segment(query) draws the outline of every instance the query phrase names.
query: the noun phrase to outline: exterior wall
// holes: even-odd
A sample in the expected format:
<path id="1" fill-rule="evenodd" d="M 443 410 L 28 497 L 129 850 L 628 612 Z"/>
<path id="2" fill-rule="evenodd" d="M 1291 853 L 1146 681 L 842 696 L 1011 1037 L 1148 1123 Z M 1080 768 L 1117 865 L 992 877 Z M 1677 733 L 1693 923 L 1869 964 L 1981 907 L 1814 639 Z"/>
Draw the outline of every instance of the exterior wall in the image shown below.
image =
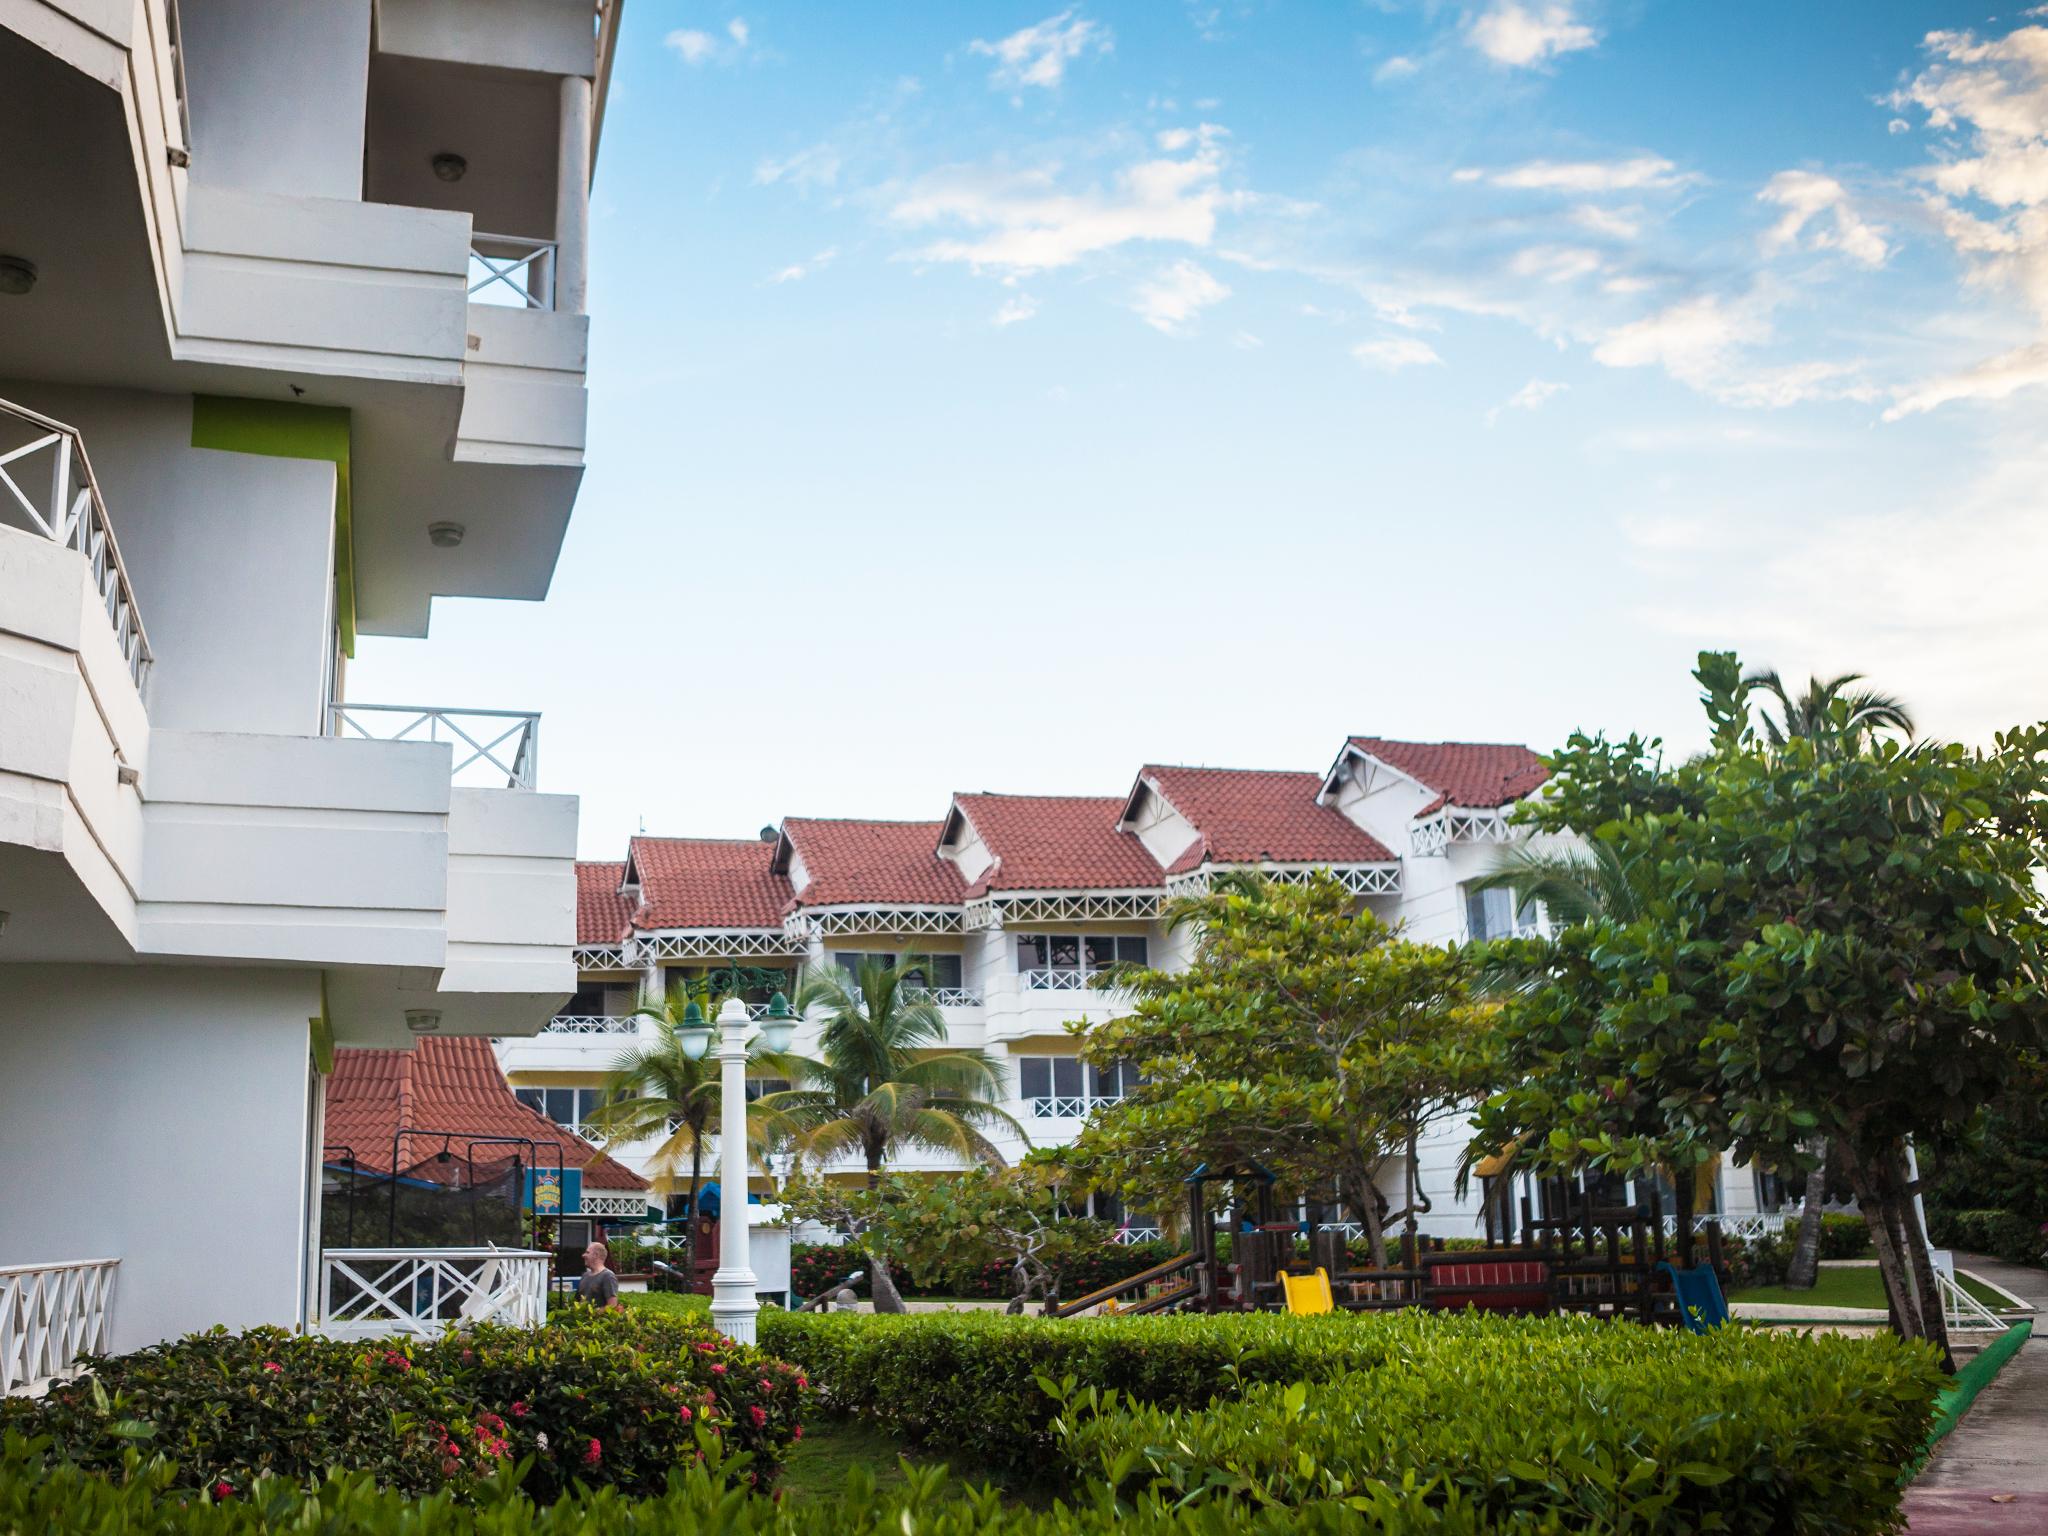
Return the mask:
<path id="1" fill-rule="evenodd" d="M 219 1323 L 238 1328 L 267 1323 L 292 1328 L 300 1318 L 307 1257 L 309 1063 L 307 1019 L 321 1011 L 318 976 L 308 971 L 0 965 L 0 1259 L 1 1264 L 119 1257 L 111 1346 L 122 1352 Z"/>
<path id="2" fill-rule="evenodd" d="M 196 182 L 300 196 L 355 200 L 361 197 L 370 30 L 371 0 L 180 0 L 180 20 L 194 140 L 192 174 Z"/>
<path id="3" fill-rule="evenodd" d="M 379 53 L 453 63 L 559 75 L 593 75 L 595 68 L 595 45 L 590 4 L 585 0 L 498 0 L 486 9 L 467 0 L 380 0 L 376 13 L 376 45 Z"/>
<path id="4" fill-rule="evenodd" d="M 1135 815 L 1127 824 L 1161 868 L 1168 868 L 1198 837 L 1197 829 L 1148 785 L 1141 797 Z"/>

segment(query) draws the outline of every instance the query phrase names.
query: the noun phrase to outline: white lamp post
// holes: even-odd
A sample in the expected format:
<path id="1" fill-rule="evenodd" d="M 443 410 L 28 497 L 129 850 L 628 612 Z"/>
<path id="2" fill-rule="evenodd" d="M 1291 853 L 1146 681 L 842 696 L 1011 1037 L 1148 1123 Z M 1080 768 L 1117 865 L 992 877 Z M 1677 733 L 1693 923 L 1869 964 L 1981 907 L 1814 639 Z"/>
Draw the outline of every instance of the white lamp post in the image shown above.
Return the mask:
<path id="1" fill-rule="evenodd" d="M 749 1262 L 748 1163 L 745 1089 L 749 1018 L 746 1005 L 736 997 L 726 999 L 717 1016 L 721 1078 L 720 1186 L 721 1198 L 719 1265 L 713 1276 L 712 1318 L 719 1330 L 740 1343 L 756 1342 L 757 1278 Z M 795 1025 L 785 997 L 774 994 L 759 1038 L 771 1053 L 787 1050 Z M 677 1032 L 686 1053 L 693 1058 L 702 1058 L 713 1034 L 694 1003 L 687 1010 L 685 1027 Z"/>

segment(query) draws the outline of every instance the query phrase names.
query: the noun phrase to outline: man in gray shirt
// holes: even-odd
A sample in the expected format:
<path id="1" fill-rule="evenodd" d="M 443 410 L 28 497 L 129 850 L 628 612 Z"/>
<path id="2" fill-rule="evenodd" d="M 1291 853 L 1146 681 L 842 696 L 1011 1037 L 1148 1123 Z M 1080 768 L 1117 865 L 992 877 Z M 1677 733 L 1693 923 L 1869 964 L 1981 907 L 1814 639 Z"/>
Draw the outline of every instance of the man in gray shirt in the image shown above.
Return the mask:
<path id="1" fill-rule="evenodd" d="M 621 1308 L 617 1277 L 607 1266 L 608 1249 L 602 1241 L 593 1241 L 585 1248 L 584 1257 L 586 1272 L 577 1280 L 577 1294 L 582 1301 L 602 1308 L 615 1309 Z"/>

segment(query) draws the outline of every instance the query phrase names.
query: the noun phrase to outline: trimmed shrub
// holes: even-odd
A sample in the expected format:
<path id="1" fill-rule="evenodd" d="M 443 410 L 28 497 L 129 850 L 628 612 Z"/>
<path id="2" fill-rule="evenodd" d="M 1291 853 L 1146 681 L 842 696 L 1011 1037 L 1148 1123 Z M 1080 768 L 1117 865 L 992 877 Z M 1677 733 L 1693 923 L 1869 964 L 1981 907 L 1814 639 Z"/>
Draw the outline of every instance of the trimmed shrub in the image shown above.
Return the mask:
<path id="1" fill-rule="evenodd" d="M 524 1460 L 526 1490 L 547 1501 L 577 1481 L 645 1494 L 661 1487 L 671 1467 L 706 1452 L 715 1466 L 731 1453 L 749 1453 L 746 1476 L 770 1480 L 798 1426 L 803 1383 L 797 1369 L 726 1340 L 701 1320 L 571 1306 L 544 1330 L 483 1327 L 428 1342 L 349 1343 L 258 1328 L 237 1336 L 220 1329 L 128 1355 L 88 1361 L 88 1374 L 36 1400 L 0 1403 L 0 1427 L 50 1439 L 58 1453 L 90 1469 L 120 1469 L 130 1451 L 174 1459 L 186 1488 L 242 1490 L 266 1475 L 308 1484 L 336 1467 L 367 1474 L 379 1485 L 412 1495 L 444 1490 L 466 1500 L 486 1481 Z"/>
<path id="2" fill-rule="evenodd" d="M 2002 1210 L 1948 1210 L 1937 1207 L 1928 1211 L 1929 1240 L 1940 1247 L 1990 1255 L 2006 1262 L 2023 1265 L 2038 1265 L 2048 1260 L 2048 1229 L 2019 1213 Z"/>
<path id="3" fill-rule="evenodd" d="M 1796 1235 L 1790 1229 L 1757 1237 L 1726 1236 L 1723 1241 L 1723 1251 L 1727 1269 L 1727 1288 L 1733 1290 L 1780 1285 L 1788 1273 L 1796 1242 Z"/>
<path id="4" fill-rule="evenodd" d="M 1869 1227 L 1862 1216 L 1839 1213 L 1828 1213 L 1822 1215 L 1819 1255 L 1822 1260 L 1852 1260 L 1870 1256 L 1873 1247 Z M 1788 1223 L 1787 1232 L 1796 1238 L 1797 1222 Z"/>
<path id="5" fill-rule="evenodd" d="M 1556 1519 L 1569 1529 L 1845 1533 L 1887 1530 L 1897 1517 L 1899 1472 L 1922 1447 L 1941 1379 L 1929 1350 L 1899 1342 L 1719 1330 L 1705 1337 L 1569 1318 L 1534 1320 L 1487 1318 L 1484 1325 L 1445 1341 L 1420 1339 L 1378 1368 L 1317 1384 L 1254 1384 L 1239 1399 L 1197 1409 L 1117 1404 L 1096 1413 L 1080 1402 L 1063 1425 L 1064 1450 L 1082 1475 L 1100 1472 L 1132 1488 L 1147 1485 L 1177 1502 L 1209 1499 L 1284 1505 L 1366 1496 L 1416 1483 L 1455 1490 L 1495 1521 L 1521 1515 Z"/>

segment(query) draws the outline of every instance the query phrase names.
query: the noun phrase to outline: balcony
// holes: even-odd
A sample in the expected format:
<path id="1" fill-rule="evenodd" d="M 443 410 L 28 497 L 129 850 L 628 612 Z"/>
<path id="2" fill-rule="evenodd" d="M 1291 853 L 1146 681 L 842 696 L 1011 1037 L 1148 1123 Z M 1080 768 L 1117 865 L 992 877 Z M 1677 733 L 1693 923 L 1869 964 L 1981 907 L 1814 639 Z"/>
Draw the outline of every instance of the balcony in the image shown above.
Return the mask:
<path id="1" fill-rule="evenodd" d="M 469 274 L 469 299 L 470 303 L 552 311 L 555 307 L 557 248 L 555 241 L 477 233 L 471 236 Z"/>
<path id="2" fill-rule="evenodd" d="M 1074 968 L 1034 968 L 1019 971 L 1022 988 L 1028 991 L 1088 991 L 1093 989 L 1096 978 L 1108 973 L 1104 971 Z"/>
<path id="3" fill-rule="evenodd" d="M 560 1036 L 597 1036 L 626 1037 L 638 1035 L 640 1019 L 635 1016 L 556 1015 L 543 1027 L 542 1034 Z"/>
<path id="4" fill-rule="evenodd" d="M 1075 1119 L 1084 1118 L 1098 1107 L 1122 1103 L 1122 1096 L 1051 1095 L 1027 1098 L 1024 1102 L 1027 1114 L 1032 1119 Z"/>
<path id="5" fill-rule="evenodd" d="M 81 1356 L 106 1353 L 118 1258 L 0 1267 L 0 1396 L 19 1392 L 33 1396 L 76 1374 Z"/>
<path id="6" fill-rule="evenodd" d="M 530 712 L 337 702 L 330 707 L 330 730 L 336 736 L 388 741 L 445 742 L 455 747 L 450 779 L 455 786 L 531 790 L 536 786 L 539 714 Z"/>
<path id="7" fill-rule="evenodd" d="M 944 1008 L 978 1008 L 984 1005 L 983 993 L 979 988 L 957 987 L 927 988 L 923 987 L 907 987 L 903 990 L 906 996 L 918 1001 L 927 1001 Z"/>

